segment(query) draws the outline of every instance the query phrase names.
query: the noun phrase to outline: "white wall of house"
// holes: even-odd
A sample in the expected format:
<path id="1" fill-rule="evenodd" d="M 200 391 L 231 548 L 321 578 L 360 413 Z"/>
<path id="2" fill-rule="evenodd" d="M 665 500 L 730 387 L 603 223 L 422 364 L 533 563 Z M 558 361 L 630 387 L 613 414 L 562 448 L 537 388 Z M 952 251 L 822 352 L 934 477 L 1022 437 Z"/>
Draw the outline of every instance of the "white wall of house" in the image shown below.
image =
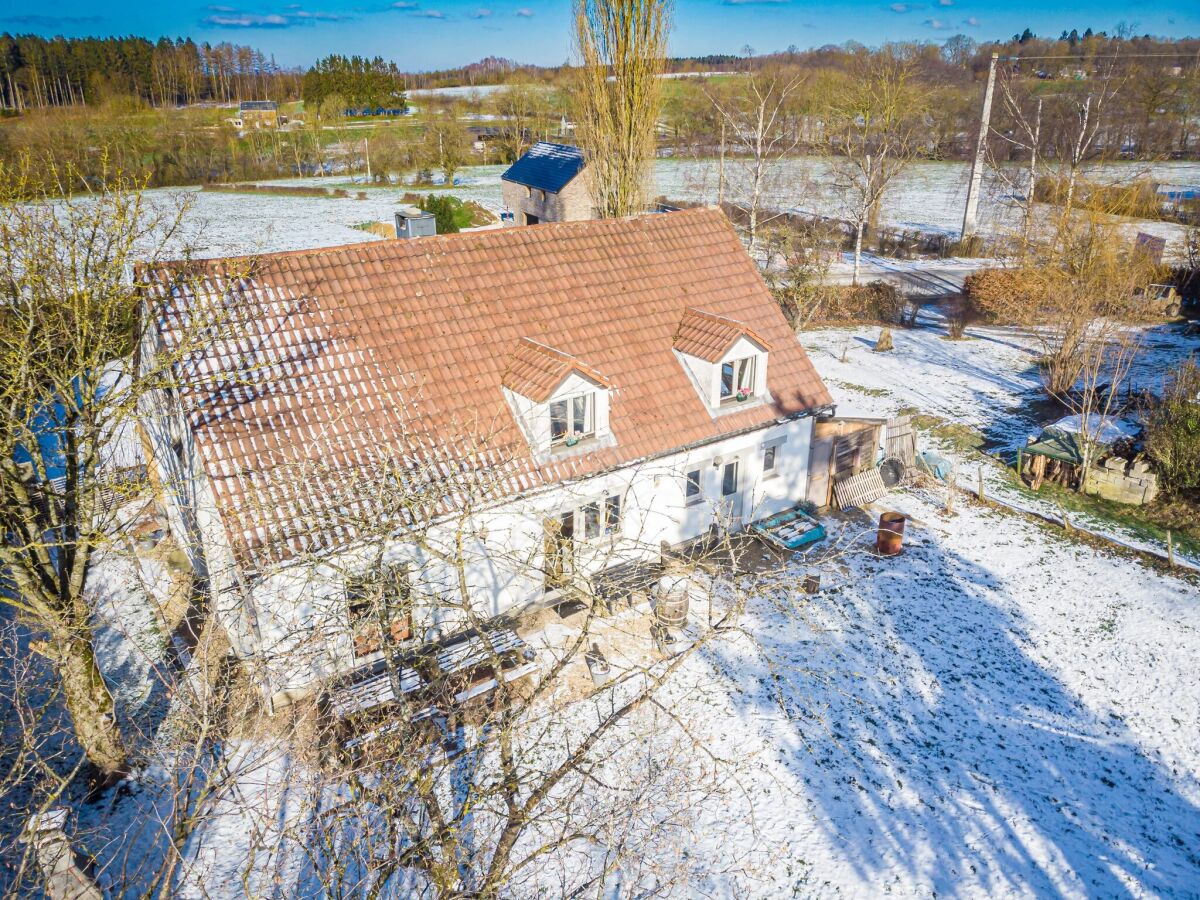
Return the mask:
<path id="1" fill-rule="evenodd" d="M 627 560 L 656 558 L 662 540 L 675 545 L 700 536 L 714 524 L 722 507 L 721 485 L 725 465 L 737 461 L 742 522 L 750 522 L 786 509 L 804 498 L 813 419 L 799 417 L 696 448 L 559 485 L 474 514 L 467 520 L 441 522 L 427 532 L 426 541 L 452 559 L 461 530 L 461 566 L 438 560 L 417 547 L 398 543 L 383 550 L 386 563 L 407 562 L 415 585 L 414 634 L 428 639 L 453 633 L 466 625 L 460 602 L 464 585 L 475 615 L 487 618 L 540 604 L 548 598 L 544 574 L 545 521 L 613 495 L 621 497 L 622 514 L 619 533 L 576 542 L 575 574 L 585 577 Z M 322 564 L 295 564 L 265 576 L 249 589 L 257 617 L 265 688 L 277 703 L 305 695 L 326 678 L 371 661 L 354 658 L 343 578 L 378 559 L 378 553 L 358 551 L 339 555 Z M 684 496 L 687 472 L 701 472 L 702 498 L 689 504 Z M 763 473 L 764 450 L 769 444 L 776 447 L 776 472 Z"/>

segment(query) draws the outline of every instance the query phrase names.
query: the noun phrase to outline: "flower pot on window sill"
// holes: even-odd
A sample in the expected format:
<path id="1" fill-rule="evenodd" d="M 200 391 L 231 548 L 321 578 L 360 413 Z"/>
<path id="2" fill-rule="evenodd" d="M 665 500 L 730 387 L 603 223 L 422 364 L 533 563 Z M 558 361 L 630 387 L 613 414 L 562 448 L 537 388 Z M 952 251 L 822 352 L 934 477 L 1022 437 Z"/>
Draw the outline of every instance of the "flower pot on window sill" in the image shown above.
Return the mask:
<path id="1" fill-rule="evenodd" d="M 380 646 L 379 635 L 377 629 L 371 629 L 363 632 L 355 633 L 353 637 L 353 642 L 354 652 L 356 656 L 367 656 L 379 650 Z"/>
<path id="2" fill-rule="evenodd" d="M 411 637 L 411 619 L 408 615 L 402 618 L 392 621 L 389 626 L 389 632 L 392 640 L 396 642 L 401 642 L 407 640 Z"/>
<path id="3" fill-rule="evenodd" d="M 744 402 L 750 399 L 750 394 L 739 393 L 735 395 L 736 402 Z"/>
<path id="4" fill-rule="evenodd" d="M 582 440 L 578 437 L 569 437 L 564 440 L 565 446 L 570 447 L 574 447 Z"/>

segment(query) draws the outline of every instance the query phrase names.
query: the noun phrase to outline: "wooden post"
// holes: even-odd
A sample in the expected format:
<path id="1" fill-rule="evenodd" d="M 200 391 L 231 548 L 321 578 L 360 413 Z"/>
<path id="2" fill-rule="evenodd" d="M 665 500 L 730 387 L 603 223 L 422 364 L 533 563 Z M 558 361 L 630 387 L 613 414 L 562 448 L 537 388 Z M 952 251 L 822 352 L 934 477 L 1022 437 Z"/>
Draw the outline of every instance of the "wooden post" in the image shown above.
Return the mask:
<path id="1" fill-rule="evenodd" d="M 978 499 L 980 503 L 985 503 L 984 479 L 982 466 L 979 466 L 977 471 L 978 473 Z"/>
<path id="2" fill-rule="evenodd" d="M 1175 566 L 1173 543 L 1173 537 L 1172 532 L 1169 528 L 1166 533 L 1167 539 L 1167 550 L 1169 566 L 1173 569 Z"/>

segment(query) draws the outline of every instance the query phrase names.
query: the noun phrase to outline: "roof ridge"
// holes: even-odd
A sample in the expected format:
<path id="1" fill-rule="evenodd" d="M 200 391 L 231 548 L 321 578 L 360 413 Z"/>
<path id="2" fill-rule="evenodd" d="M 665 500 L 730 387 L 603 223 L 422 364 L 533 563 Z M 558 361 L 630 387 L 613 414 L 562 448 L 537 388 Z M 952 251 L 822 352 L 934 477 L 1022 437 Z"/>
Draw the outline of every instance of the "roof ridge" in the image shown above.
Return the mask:
<path id="1" fill-rule="evenodd" d="M 698 218 L 698 214 L 709 214 L 720 211 L 714 206 L 703 206 L 666 213 L 647 212 L 621 217 L 565 222 L 546 222 L 531 226 L 504 227 L 434 235 L 411 239 L 386 239 L 361 241 L 328 246 L 214 257 L 168 260 L 161 260 L 148 267 L 147 271 L 178 268 L 190 265 L 208 266 L 218 262 L 250 261 L 300 257 L 316 257 L 350 251 L 396 245 L 430 247 L 436 242 L 441 245 L 473 239 L 490 241 L 500 241 L 500 236 L 527 235 L 541 235 L 567 230 L 590 230 L 599 227 L 609 227 L 616 223 L 633 221 L 654 222 L 670 217 L 677 222 L 679 217 Z"/>

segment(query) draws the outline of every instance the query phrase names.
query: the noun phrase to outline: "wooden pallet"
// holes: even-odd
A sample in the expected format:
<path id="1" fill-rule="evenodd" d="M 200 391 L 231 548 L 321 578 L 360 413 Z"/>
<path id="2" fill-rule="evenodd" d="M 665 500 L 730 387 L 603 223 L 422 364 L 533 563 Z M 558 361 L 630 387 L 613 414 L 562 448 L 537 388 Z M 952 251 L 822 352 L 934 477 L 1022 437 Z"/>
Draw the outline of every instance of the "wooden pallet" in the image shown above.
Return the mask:
<path id="1" fill-rule="evenodd" d="M 838 481 L 834 486 L 834 495 L 840 509 L 845 510 L 866 505 L 886 495 L 888 491 L 882 480 L 879 470 L 873 467 Z"/>

